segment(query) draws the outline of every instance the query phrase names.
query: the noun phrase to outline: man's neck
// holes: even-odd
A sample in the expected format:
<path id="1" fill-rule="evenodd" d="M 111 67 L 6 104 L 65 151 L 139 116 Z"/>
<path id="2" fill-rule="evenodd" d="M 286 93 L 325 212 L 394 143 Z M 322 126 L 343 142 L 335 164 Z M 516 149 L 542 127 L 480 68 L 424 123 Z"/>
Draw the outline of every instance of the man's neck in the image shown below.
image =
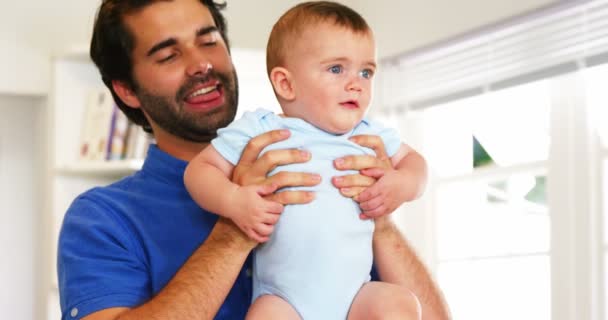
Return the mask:
<path id="1" fill-rule="evenodd" d="M 198 143 L 185 140 L 174 136 L 165 132 L 159 130 L 158 133 L 155 129 L 155 137 L 156 143 L 159 149 L 169 154 L 174 157 L 188 162 L 208 145 L 210 143 Z"/>

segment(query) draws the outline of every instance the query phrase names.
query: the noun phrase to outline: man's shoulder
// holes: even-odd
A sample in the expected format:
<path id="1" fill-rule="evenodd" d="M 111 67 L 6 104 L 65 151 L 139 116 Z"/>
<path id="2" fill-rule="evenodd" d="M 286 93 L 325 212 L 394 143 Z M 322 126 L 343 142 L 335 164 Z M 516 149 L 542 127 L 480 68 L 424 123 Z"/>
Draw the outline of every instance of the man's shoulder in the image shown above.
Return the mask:
<path id="1" fill-rule="evenodd" d="M 129 176 L 111 184 L 104 186 L 98 186 L 90 189 L 77 196 L 70 205 L 66 213 L 64 220 L 70 219 L 93 218 L 98 219 L 99 222 L 105 219 L 111 218 L 115 219 L 116 213 L 119 212 L 118 208 L 123 207 L 130 197 L 130 190 L 133 183 L 134 176 Z"/>

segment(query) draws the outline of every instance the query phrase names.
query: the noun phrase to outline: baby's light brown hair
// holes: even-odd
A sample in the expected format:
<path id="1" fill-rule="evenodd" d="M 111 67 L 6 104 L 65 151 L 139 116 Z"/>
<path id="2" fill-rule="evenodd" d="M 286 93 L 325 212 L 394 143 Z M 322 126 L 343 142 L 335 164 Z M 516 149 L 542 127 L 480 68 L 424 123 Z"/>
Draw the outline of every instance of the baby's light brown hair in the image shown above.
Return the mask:
<path id="1" fill-rule="evenodd" d="M 290 9 L 280 17 L 273 27 L 268 41 L 266 53 L 266 63 L 268 76 L 276 66 L 284 66 L 286 57 L 289 53 L 289 48 L 293 48 L 293 45 L 305 30 L 321 22 L 329 22 L 357 33 L 365 34 L 371 31 L 367 23 L 360 14 L 346 6 L 335 2 L 327 1 L 312 1 L 299 4 Z"/>

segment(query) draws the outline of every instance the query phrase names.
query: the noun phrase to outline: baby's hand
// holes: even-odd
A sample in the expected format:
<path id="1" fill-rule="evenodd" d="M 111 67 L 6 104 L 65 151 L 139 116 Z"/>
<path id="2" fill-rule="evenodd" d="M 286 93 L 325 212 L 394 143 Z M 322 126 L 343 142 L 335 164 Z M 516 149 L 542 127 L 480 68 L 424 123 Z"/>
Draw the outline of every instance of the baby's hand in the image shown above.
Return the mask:
<path id="1" fill-rule="evenodd" d="M 274 185 L 268 185 L 264 186 L 256 185 L 238 187 L 235 193 L 234 202 L 228 215 L 239 228 L 248 236 L 252 239 L 260 243 L 268 241 L 270 234 L 274 231 L 274 226 L 277 222 L 283 210 L 283 205 L 276 202 L 267 200 L 262 197 L 273 193 L 278 188 Z"/>
<path id="2" fill-rule="evenodd" d="M 361 174 L 378 179 L 374 184 L 353 198 L 359 203 L 362 212 L 360 218 L 365 219 L 378 218 L 393 212 L 403 203 L 408 201 L 407 196 L 410 186 L 407 186 L 408 180 L 401 171 L 390 168 L 379 168 L 365 169 L 361 171 Z"/>

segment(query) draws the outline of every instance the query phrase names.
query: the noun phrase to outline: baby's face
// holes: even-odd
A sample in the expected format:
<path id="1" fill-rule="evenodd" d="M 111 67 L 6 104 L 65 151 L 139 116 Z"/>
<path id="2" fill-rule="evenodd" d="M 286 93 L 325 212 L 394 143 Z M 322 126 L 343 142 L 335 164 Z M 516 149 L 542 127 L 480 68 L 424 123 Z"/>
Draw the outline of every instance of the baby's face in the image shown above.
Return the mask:
<path id="1" fill-rule="evenodd" d="M 337 26 L 332 23 L 322 22 L 307 29 L 297 41 L 287 57 L 286 66 L 292 72 L 296 103 L 292 106 L 292 110 L 284 110 L 293 115 L 301 118 L 326 131 L 337 134 L 345 133 L 353 129 L 361 120 L 365 114 L 371 99 L 372 81 L 376 68 L 376 53 L 374 40 L 371 32 L 357 33 L 343 27 Z"/>

